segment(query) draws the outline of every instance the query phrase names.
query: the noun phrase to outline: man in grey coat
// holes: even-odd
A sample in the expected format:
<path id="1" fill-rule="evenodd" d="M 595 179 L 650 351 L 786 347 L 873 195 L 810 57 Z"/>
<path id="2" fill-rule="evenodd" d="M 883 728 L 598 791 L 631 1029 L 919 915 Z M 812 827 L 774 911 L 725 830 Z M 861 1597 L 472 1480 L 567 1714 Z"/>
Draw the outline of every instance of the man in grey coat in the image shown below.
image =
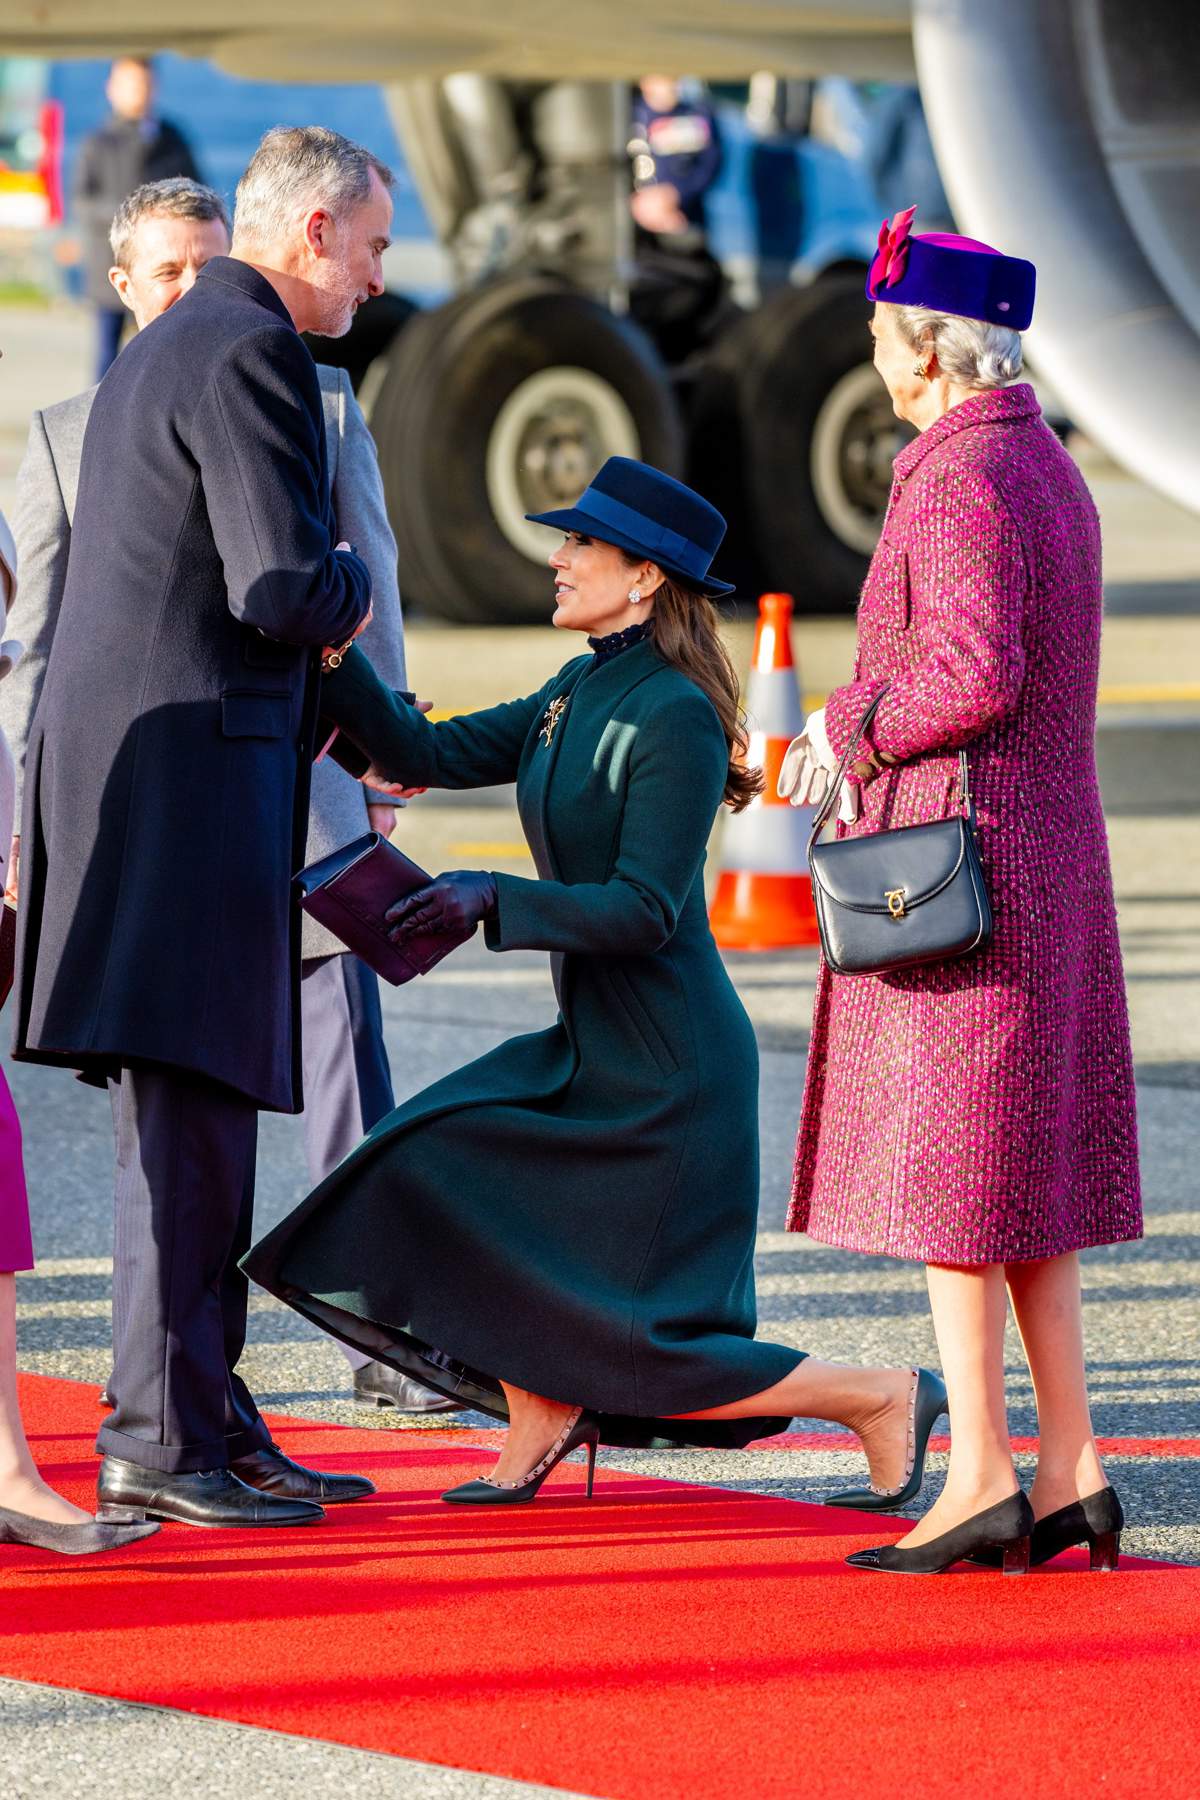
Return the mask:
<path id="1" fill-rule="evenodd" d="M 316 923 L 306 919 L 302 939 L 301 1019 L 306 1143 L 311 1179 L 319 1182 L 394 1104 L 384 1040 L 377 977 Z M 23 583 L 12 629 L 28 648 L 18 679 L 5 685 L 0 710 L 22 779 L 30 726 L 42 687 L 62 599 L 83 440 L 95 389 L 35 414 L 18 482 L 18 531 Z M 144 185 L 122 205 L 112 225 L 113 289 L 143 329 L 186 293 L 207 260 L 228 254 L 228 225 L 221 197 L 192 180 L 174 179 Z M 318 366 L 334 514 L 340 536 L 356 544 L 373 577 L 373 619 L 362 640 L 384 680 L 395 689 L 405 686 L 403 633 L 394 540 L 388 524 L 374 445 L 344 371 Z M 396 800 L 368 792 L 328 758 L 313 771 L 306 856 L 311 861 L 370 828 L 390 833 Z M 424 1410 L 443 1405 L 438 1396 L 349 1350 L 359 1397 Z"/>

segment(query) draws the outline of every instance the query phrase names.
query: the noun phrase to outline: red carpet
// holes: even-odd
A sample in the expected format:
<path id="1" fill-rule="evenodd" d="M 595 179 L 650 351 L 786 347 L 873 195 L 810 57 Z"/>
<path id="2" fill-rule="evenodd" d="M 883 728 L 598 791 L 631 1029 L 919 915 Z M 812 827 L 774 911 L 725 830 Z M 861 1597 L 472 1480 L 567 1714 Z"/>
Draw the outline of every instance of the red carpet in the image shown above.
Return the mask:
<path id="1" fill-rule="evenodd" d="M 1200 1438 L 1153 1438 L 1101 1437 L 1096 1441 L 1102 1457 L 1168 1458 L 1195 1458 L 1200 1456 Z M 860 1447 L 854 1434 L 831 1431 L 807 1431 L 783 1434 L 751 1444 L 748 1448 L 760 1452 L 790 1449 L 809 1451 L 855 1451 Z M 1014 1453 L 1036 1453 L 1038 1446 L 1037 1437 L 1013 1436 L 1010 1441 Z M 930 1451 L 947 1452 L 950 1446 L 949 1436 L 935 1434 L 929 1440 Z"/>
<path id="2" fill-rule="evenodd" d="M 20 1548 L 0 1548 L 0 1673 L 624 1800 L 890 1800 L 899 1797 L 1194 1800 L 1200 1745 L 1200 1569 L 1137 1561 L 1112 1576 L 1090 1576 L 1069 1560 L 1021 1580 L 971 1570 L 932 1580 L 889 1578 L 845 1569 L 843 1553 L 904 1528 L 826 1508 L 602 1472 L 596 1500 L 584 1501 L 580 1468 L 557 1473 L 535 1506 L 514 1513 L 456 1512 L 438 1503 L 439 1490 L 478 1469 L 482 1454 L 467 1432 L 362 1430 L 275 1421 L 281 1444 L 303 1460 L 371 1473 L 382 1490 L 371 1502 L 332 1510 L 325 1526 L 290 1532 L 204 1532 L 169 1526 L 145 1546 L 76 1562 Z M 83 1503 L 90 1494 L 97 1409 L 93 1387 L 29 1377 L 22 1394 L 35 1453 L 49 1477 Z"/>

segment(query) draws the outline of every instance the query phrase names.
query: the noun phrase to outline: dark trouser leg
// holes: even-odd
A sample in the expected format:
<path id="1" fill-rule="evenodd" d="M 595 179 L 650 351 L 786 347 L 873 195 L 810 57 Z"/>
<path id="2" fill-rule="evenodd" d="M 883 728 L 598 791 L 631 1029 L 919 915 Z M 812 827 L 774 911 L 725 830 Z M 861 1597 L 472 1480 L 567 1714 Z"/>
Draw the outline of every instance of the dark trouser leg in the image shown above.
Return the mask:
<path id="1" fill-rule="evenodd" d="M 126 317 L 125 308 L 113 309 L 97 305 L 96 313 L 95 380 L 101 380 L 119 353 L 121 339 Z"/>
<path id="2" fill-rule="evenodd" d="M 98 1433 L 97 1450 L 156 1469 L 181 1472 L 222 1467 L 270 1438 L 242 1381 L 231 1373 L 228 1356 L 240 1353 L 245 1331 L 246 1282 L 230 1265 L 249 1243 L 258 1111 L 251 1102 L 229 1090 L 179 1071 L 148 1067 L 123 1070 L 113 1098 L 117 1133 L 117 1173 L 113 1295 L 114 1411 Z"/>
<path id="3" fill-rule="evenodd" d="M 385 1044 L 377 975 L 355 956 L 338 954 L 302 963 L 301 1028 L 305 1106 L 303 1117 L 308 1166 L 314 1187 L 360 1142 L 362 1138 L 395 1104 Z M 341 1346 L 353 1368 L 362 1367 L 369 1359 L 360 1352 Z"/>
<path id="4" fill-rule="evenodd" d="M 225 1362 L 228 1379 L 226 1402 L 226 1434 L 231 1441 L 248 1435 L 253 1439 L 245 1447 L 270 1440 L 266 1428 L 262 1426 L 256 1405 L 237 1368 L 246 1341 L 249 1281 L 238 1265 L 252 1244 L 257 1125 L 257 1116 L 254 1112 L 254 1136 L 246 1166 L 244 1186 L 231 1247 L 226 1258 L 220 1281 L 220 1300 Z"/>

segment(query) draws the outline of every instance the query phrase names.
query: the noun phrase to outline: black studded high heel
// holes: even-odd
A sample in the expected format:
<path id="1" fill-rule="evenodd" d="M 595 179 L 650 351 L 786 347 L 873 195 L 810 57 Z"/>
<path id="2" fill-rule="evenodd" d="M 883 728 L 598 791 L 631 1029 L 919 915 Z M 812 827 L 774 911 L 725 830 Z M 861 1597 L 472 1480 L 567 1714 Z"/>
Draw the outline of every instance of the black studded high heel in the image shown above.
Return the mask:
<path id="1" fill-rule="evenodd" d="M 884 1490 L 872 1483 L 868 1488 L 842 1491 L 826 1498 L 823 1504 L 865 1511 L 886 1512 L 899 1510 L 914 1498 L 923 1484 L 928 1442 L 936 1421 L 948 1412 L 948 1400 L 945 1386 L 938 1376 L 925 1369 L 914 1369 L 909 1401 L 905 1479 L 895 1488 Z"/>
<path id="2" fill-rule="evenodd" d="M 1125 1522 L 1120 1500 L 1112 1486 L 1108 1486 L 1051 1513 L 1036 1522 L 1032 1531 L 1030 1565 L 1039 1567 L 1073 1546 L 1086 1545 L 1089 1551 L 1089 1569 L 1096 1572 L 1113 1572 L 1118 1568 L 1121 1532 Z M 996 1552 L 983 1552 L 970 1559 L 986 1566 L 997 1566 Z"/>
<path id="3" fill-rule="evenodd" d="M 550 1473 L 564 1458 L 581 1445 L 587 1446 L 587 1498 L 592 1498 L 596 1455 L 599 1442 L 599 1424 L 596 1416 L 575 1407 L 552 1445 L 540 1462 L 521 1481 L 501 1481 L 486 1475 L 464 1483 L 443 1493 L 442 1499 L 450 1504 L 501 1505 L 531 1502 Z"/>
<path id="4" fill-rule="evenodd" d="M 1030 1541 L 1034 1523 L 1032 1509 L 1022 1490 L 924 1544 L 908 1550 L 895 1545 L 878 1546 L 849 1554 L 845 1561 L 853 1567 L 905 1574 L 940 1574 L 959 1561 L 977 1560 L 981 1551 L 990 1549 L 998 1552 L 999 1564 L 1005 1574 L 1027 1573 L 1030 1560 Z"/>

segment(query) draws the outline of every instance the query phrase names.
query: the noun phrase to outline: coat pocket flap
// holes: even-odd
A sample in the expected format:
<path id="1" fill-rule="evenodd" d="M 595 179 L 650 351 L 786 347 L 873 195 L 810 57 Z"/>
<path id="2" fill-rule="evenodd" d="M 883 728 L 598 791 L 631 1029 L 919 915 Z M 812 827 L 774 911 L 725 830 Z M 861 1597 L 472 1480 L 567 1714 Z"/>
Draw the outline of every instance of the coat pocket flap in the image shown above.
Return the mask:
<path id="1" fill-rule="evenodd" d="M 310 652 L 304 647 L 271 639 L 256 631 L 249 631 L 246 637 L 243 649 L 244 660 L 248 666 L 277 670 L 290 671 L 299 669 Z"/>
<path id="2" fill-rule="evenodd" d="M 283 694 L 241 692 L 223 694 L 221 698 L 222 734 L 227 737 L 283 738 L 289 732 L 290 696 Z"/>
<path id="3" fill-rule="evenodd" d="M 959 815 L 940 821 L 892 830 L 883 835 L 886 842 L 886 867 L 881 864 L 879 833 L 813 845 L 809 856 L 813 879 L 830 899 L 851 911 L 882 914 L 895 913 L 898 904 L 907 912 L 944 890 L 961 870 L 966 851 L 967 821 Z"/>
<path id="4" fill-rule="evenodd" d="M 905 550 L 884 536 L 878 542 L 864 588 L 860 614 L 868 617 L 874 626 L 907 631 L 911 623 L 911 594 L 908 558 Z"/>

